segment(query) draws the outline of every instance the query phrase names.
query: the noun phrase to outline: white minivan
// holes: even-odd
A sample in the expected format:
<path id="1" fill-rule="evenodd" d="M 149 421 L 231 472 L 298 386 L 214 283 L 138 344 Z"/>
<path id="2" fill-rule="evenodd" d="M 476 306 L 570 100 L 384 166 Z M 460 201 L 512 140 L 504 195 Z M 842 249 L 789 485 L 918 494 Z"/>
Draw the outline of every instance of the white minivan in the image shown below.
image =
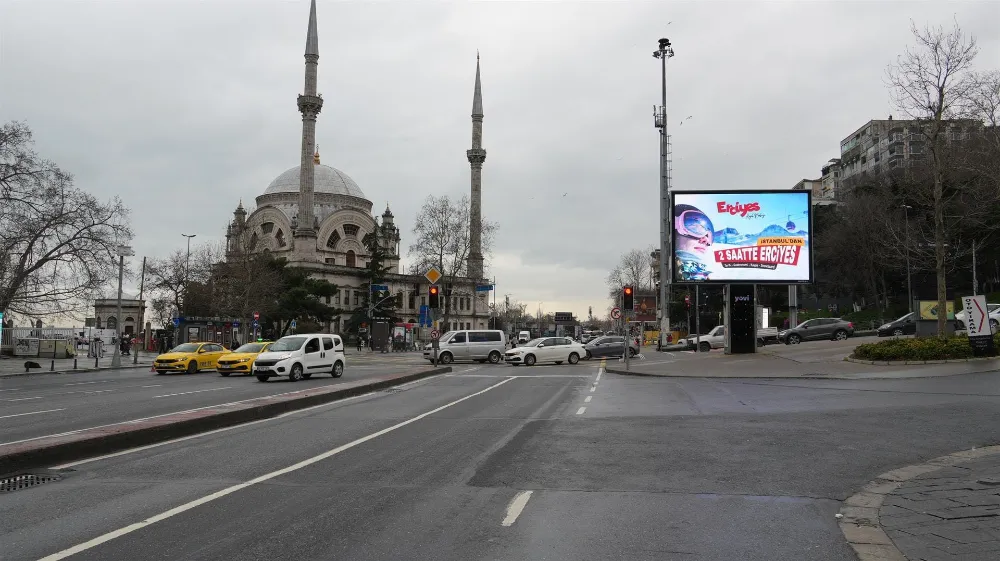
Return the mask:
<path id="1" fill-rule="evenodd" d="M 303 379 L 309 379 L 313 374 L 322 373 L 331 374 L 334 378 L 343 376 L 345 364 L 344 346 L 341 337 L 335 334 L 296 334 L 283 337 L 271 345 L 267 352 L 259 354 L 254 363 L 254 373 L 259 381 L 265 382 L 272 377 L 287 377 L 293 382 Z"/>
<path id="2" fill-rule="evenodd" d="M 495 364 L 501 363 L 506 346 L 506 338 L 503 331 L 499 330 L 467 330 L 449 331 L 440 337 L 438 360 L 441 364 L 449 364 L 454 361 L 475 361 L 481 363 L 489 362 Z M 432 343 L 425 346 L 423 354 L 424 358 L 433 363 L 434 361 Z"/>

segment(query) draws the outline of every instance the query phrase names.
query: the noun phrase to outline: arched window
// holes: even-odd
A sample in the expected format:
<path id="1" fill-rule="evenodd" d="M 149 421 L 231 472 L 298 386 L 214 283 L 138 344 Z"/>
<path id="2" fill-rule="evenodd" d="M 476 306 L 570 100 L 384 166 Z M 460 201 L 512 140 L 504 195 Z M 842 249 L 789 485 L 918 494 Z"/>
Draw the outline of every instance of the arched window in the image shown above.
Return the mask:
<path id="1" fill-rule="evenodd" d="M 250 239 L 250 249 L 252 250 L 256 248 L 258 244 L 259 239 L 257 233 L 253 233 Z"/>
<path id="2" fill-rule="evenodd" d="M 346 236 L 352 237 L 356 237 L 360 229 L 358 225 L 352 224 L 344 224 L 343 229 Z"/>
<path id="3" fill-rule="evenodd" d="M 341 238 L 339 231 L 335 230 L 330 236 L 327 241 L 327 247 L 332 248 L 330 249 L 335 249 Z"/>
<path id="4" fill-rule="evenodd" d="M 109 317 L 106 321 L 106 328 L 112 330 L 117 328 L 117 321 L 115 317 Z"/>
<path id="5" fill-rule="evenodd" d="M 356 253 L 352 250 L 348 250 L 346 254 L 346 267 L 356 267 Z"/>
<path id="6" fill-rule="evenodd" d="M 283 231 L 280 229 L 278 229 L 276 235 L 275 233 L 275 238 L 279 247 L 283 248 L 286 244 Z"/>

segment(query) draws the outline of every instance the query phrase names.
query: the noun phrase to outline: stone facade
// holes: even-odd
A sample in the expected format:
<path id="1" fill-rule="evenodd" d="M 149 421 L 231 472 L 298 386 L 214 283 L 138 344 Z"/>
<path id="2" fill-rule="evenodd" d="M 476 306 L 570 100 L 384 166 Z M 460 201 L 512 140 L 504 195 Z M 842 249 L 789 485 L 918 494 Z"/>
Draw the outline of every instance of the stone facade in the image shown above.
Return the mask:
<path id="1" fill-rule="evenodd" d="M 145 308 L 145 302 L 133 296 L 123 294 L 121 303 L 122 333 L 135 334 L 141 330 L 141 321 Z M 95 300 L 95 316 L 97 323 L 96 328 L 115 329 L 118 321 L 117 312 L 117 298 L 103 298 Z"/>

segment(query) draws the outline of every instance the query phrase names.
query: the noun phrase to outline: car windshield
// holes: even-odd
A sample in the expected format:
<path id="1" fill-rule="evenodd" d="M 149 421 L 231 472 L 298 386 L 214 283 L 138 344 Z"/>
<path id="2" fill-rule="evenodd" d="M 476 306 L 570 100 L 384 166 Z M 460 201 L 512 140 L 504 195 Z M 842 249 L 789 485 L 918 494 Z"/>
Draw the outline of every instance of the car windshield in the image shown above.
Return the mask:
<path id="1" fill-rule="evenodd" d="M 306 342 L 306 337 L 298 336 L 291 336 L 287 337 L 284 337 L 275 342 L 268 350 L 271 351 L 291 351 L 298 350 Z"/>
<path id="2" fill-rule="evenodd" d="M 268 343 L 248 343 L 241 346 L 234 350 L 235 353 L 257 353 L 262 352 L 265 347 Z"/>
<path id="3" fill-rule="evenodd" d="M 198 343 L 187 343 L 176 346 L 170 352 L 181 353 L 189 353 L 196 352 L 201 344 Z"/>
<path id="4" fill-rule="evenodd" d="M 544 338 L 537 338 L 527 342 L 524 346 L 529 347 L 533 347 L 537 346 L 546 339 Z"/>
<path id="5" fill-rule="evenodd" d="M 455 332 L 456 331 L 448 331 L 440 336 L 439 339 L 441 341 L 449 341 L 452 336 Z"/>
<path id="6" fill-rule="evenodd" d="M 1000 309 L 1000 304 L 988 304 L 988 312 L 992 313 L 993 312 L 999 309 Z"/>
<path id="7" fill-rule="evenodd" d="M 913 314 L 912 312 L 902 316 L 896 320 L 897 322 L 904 321 L 910 318 Z"/>

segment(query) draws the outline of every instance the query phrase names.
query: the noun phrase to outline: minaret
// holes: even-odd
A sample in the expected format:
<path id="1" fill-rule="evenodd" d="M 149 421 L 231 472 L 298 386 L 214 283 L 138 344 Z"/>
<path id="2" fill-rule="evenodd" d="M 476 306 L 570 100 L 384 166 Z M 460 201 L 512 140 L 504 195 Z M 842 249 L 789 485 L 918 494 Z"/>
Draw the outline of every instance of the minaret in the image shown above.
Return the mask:
<path id="1" fill-rule="evenodd" d="M 319 57 L 316 9 L 316 1 L 312 0 L 310 10 L 305 51 L 305 76 L 304 93 L 297 98 L 298 108 L 302 115 L 302 136 L 300 170 L 300 191 L 297 226 L 294 232 L 295 244 L 295 252 L 307 259 L 316 252 L 316 241 L 317 233 L 315 228 L 314 203 L 315 159 L 315 134 L 316 120 L 324 101 L 317 93 L 317 74 Z"/>
<path id="2" fill-rule="evenodd" d="M 479 58 L 477 51 L 477 62 L 472 113 L 472 148 L 467 151 L 467 157 L 471 167 L 471 197 L 470 220 L 470 251 L 467 261 L 467 276 L 474 279 L 481 279 L 484 273 L 483 268 L 484 260 L 481 241 L 482 225 L 481 209 L 482 167 L 486 157 L 486 151 L 482 147 L 482 122 L 484 117 L 482 103 Z"/>

